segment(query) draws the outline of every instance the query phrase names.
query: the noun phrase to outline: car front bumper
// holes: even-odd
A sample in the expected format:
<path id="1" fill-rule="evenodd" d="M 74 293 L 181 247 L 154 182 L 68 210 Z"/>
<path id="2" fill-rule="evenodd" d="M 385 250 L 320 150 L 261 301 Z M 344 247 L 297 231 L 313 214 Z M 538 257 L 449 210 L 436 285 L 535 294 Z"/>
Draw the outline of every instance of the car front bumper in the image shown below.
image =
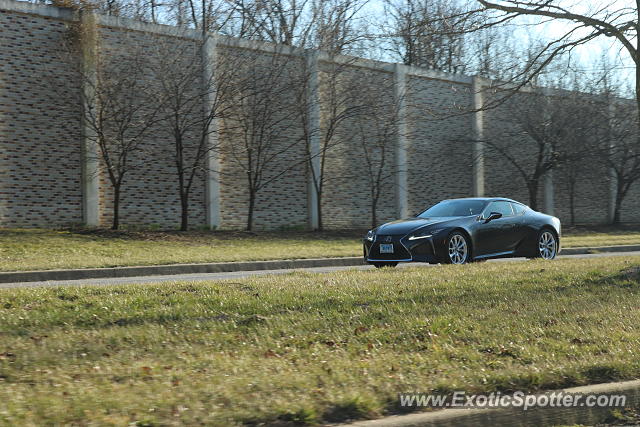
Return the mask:
<path id="1" fill-rule="evenodd" d="M 438 263 L 438 258 L 434 242 L 432 238 L 428 238 L 416 240 L 409 240 L 408 236 L 376 235 L 372 242 L 365 238 L 363 242 L 363 253 L 365 262 L 369 263 L 382 262 L 417 262 Z M 393 244 L 394 253 L 380 253 L 380 244 Z"/>

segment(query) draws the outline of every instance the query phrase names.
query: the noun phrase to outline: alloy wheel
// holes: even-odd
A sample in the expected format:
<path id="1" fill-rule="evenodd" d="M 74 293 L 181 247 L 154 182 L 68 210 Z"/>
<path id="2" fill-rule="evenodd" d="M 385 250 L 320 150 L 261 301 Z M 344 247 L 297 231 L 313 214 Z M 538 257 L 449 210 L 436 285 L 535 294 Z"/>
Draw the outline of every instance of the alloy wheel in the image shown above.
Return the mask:
<path id="1" fill-rule="evenodd" d="M 458 234 L 454 234 L 449 240 L 448 249 L 449 259 L 452 264 L 463 264 L 467 261 L 468 247 L 466 240 L 462 235 Z"/>
<path id="2" fill-rule="evenodd" d="M 554 259 L 556 255 L 557 249 L 557 243 L 554 235 L 549 231 L 543 231 L 540 236 L 538 244 L 539 254 L 541 258 L 549 260 Z"/>

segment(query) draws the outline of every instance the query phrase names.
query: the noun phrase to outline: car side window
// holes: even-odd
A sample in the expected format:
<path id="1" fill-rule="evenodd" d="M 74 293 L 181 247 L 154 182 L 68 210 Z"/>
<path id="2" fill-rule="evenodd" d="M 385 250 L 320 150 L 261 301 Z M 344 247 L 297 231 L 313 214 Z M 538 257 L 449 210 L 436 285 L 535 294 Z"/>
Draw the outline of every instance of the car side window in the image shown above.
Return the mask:
<path id="1" fill-rule="evenodd" d="M 493 212 L 497 212 L 502 214 L 502 217 L 506 217 L 513 216 L 513 211 L 510 203 L 505 201 L 495 201 L 490 203 L 485 211 L 485 216 Z"/>
<path id="2" fill-rule="evenodd" d="M 514 213 L 516 216 L 521 215 L 524 211 L 525 210 L 524 206 L 518 203 L 511 203 Z"/>

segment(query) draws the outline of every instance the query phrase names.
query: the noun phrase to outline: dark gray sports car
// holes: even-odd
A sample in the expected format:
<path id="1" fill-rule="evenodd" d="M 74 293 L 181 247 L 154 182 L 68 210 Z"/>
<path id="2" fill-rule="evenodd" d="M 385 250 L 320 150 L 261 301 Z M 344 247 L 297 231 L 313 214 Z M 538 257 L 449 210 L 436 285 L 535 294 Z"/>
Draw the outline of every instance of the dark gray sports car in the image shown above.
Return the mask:
<path id="1" fill-rule="evenodd" d="M 368 232 L 364 239 L 364 257 L 365 261 L 378 267 L 395 266 L 400 262 L 418 262 L 463 264 L 468 262 L 501 257 L 521 257 L 554 259 L 560 249 L 560 222 L 558 218 L 535 211 L 516 201 L 504 198 L 466 198 L 442 201 L 413 218 L 398 220 L 384 224 Z"/>

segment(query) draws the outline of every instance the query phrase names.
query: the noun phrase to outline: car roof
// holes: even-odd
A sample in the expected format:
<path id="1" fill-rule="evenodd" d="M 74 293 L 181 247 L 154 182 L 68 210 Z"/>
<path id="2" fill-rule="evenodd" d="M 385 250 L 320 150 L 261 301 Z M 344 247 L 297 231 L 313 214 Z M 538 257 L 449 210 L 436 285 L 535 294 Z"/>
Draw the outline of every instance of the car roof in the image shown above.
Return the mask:
<path id="1" fill-rule="evenodd" d="M 464 198 L 444 199 L 447 200 L 470 200 L 489 201 L 505 201 L 523 204 L 523 203 L 508 198 L 502 197 L 467 197 L 469 198 Z"/>

